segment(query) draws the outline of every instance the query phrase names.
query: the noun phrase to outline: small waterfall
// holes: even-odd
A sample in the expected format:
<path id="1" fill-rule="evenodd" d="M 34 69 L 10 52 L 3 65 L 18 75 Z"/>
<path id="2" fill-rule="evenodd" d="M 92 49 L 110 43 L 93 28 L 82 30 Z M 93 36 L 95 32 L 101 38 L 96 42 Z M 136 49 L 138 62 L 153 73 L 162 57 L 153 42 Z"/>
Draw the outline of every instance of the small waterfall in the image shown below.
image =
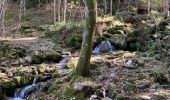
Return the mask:
<path id="1" fill-rule="evenodd" d="M 33 83 L 32 84 L 20 89 L 19 90 L 15 92 L 15 96 L 14 97 L 9 99 L 10 100 L 26 100 L 23 98 L 26 98 L 32 91 L 37 90 L 38 90 L 38 87 L 36 83 L 36 78 L 35 76 Z"/>
<path id="2" fill-rule="evenodd" d="M 110 52 L 115 51 L 115 48 L 114 48 L 109 40 L 105 40 L 103 41 L 94 48 L 92 52 L 93 54 L 97 54 L 106 53 Z"/>

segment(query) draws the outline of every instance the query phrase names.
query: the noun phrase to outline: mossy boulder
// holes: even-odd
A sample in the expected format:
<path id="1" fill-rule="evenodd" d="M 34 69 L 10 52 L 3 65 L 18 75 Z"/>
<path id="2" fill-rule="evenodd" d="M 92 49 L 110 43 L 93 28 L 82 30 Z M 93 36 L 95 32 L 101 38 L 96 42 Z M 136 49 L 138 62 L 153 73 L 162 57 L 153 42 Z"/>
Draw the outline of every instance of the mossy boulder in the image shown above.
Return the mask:
<path id="1" fill-rule="evenodd" d="M 37 51 L 38 53 L 32 56 L 32 63 L 35 64 L 40 64 L 44 62 L 58 62 L 62 59 L 62 55 L 59 53 L 53 50 L 46 50 L 44 51 Z"/>
<path id="2" fill-rule="evenodd" d="M 32 57 L 32 61 L 30 61 L 34 64 L 41 64 L 44 60 L 43 55 L 33 55 Z"/>
<path id="3" fill-rule="evenodd" d="M 73 59 L 69 61 L 66 65 L 67 68 L 76 68 L 78 61 L 78 59 Z"/>
<path id="4" fill-rule="evenodd" d="M 21 84 L 21 78 L 23 77 L 19 76 L 15 76 L 14 78 L 14 82 L 17 84 Z"/>
<path id="5" fill-rule="evenodd" d="M 53 50 L 45 50 L 47 51 L 43 51 L 44 59 L 45 61 L 50 62 L 59 62 L 62 58 L 61 54 L 60 54 L 57 52 Z"/>
<path id="6" fill-rule="evenodd" d="M 32 77 L 32 75 L 31 74 L 21 73 L 20 75 L 16 76 L 13 78 L 13 82 L 15 83 L 17 87 L 23 86 L 27 84 L 31 83 Z"/>
<path id="7" fill-rule="evenodd" d="M 7 88 L 7 89 L 15 86 L 15 85 L 10 79 L 4 78 L 5 79 L 1 79 L 1 87 L 3 88 Z"/>
<path id="8" fill-rule="evenodd" d="M 41 73 L 45 72 L 46 68 L 46 65 L 45 64 L 41 64 L 37 66 L 37 70 L 40 74 Z"/>
<path id="9" fill-rule="evenodd" d="M 127 45 L 126 37 L 121 34 L 115 34 L 111 36 L 111 41 L 117 48 L 122 49 L 126 49 Z"/>
<path id="10" fill-rule="evenodd" d="M 76 58 L 71 60 L 64 66 L 67 68 L 76 68 L 78 62 L 78 58 Z M 94 60 L 93 58 L 90 62 L 90 68 L 93 69 L 97 67 L 97 63 L 94 62 Z"/>

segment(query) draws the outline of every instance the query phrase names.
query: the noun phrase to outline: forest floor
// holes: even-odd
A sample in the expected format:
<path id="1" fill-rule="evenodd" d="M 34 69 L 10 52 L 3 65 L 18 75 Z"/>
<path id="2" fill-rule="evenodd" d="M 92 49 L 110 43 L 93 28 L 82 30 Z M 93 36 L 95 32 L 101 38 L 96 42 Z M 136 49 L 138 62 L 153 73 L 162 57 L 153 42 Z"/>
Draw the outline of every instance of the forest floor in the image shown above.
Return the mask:
<path id="1" fill-rule="evenodd" d="M 73 70 L 78 58 L 79 52 L 72 53 L 70 58 L 67 64 L 61 66 L 56 63 L 45 63 L 46 67 L 44 72 L 42 72 L 39 76 L 43 75 L 43 76 L 47 75 L 44 73 L 51 73 L 51 69 L 58 69 L 58 74 L 56 78 L 52 78 L 48 84 L 44 80 L 43 85 L 46 90 L 40 91 L 36 91 L 38 92 L 32 94 L 27 98 L 30 100 L 38 100 L 42 99 L 51 100 L 57 99 L 58 100 L 68 100 L 73 99 L 78 100 L 82 99 L 97 100 L 103 99 L 102 100 L 143 100 L 170 100 L 170 94 L 169 75 L 165 67 L 167 65 L 160 61 L 158 61 L 151 57 L 145 57 L 141 55 L 143 54 L 139 52 L 135 52 L 123 51 L 119 50 L 108 53 L 99 55 L 92 55 L 91 62 L 91 74 L 90 78 L 81 78 L 71 83 L 68 78 L 70 74 L 70 70 Z M 14 45 L 18 47 L 25 47 L 29 50 L 33 51 L 44 50 L 48 50 L 53 48 L 54 43 L 48 40 L 35 37 L 36 38 L 32 38 L 10 39 L 6 40 L 10 45 Z M 18 67 L 5 68 L 5 75 L 1 70 L 1 79 L 5 78 L 7 79 L 16 78 L 18 69 L 20 73 L 32 73 L 33 68 L 37 69 L 38 65 L 21 65 Z M 12 72 L 12 76 L 8 75 Z"/>
<path id="2" fill-rule="evenodd" d="M 16 27 L 17 22 L 10 26 L 11 25 L 6 25 L 9 38 L 0 38 L 0 98 L 7 99 L 14 98 L 14 94 L 18 88 L 22 88 L 33 83 L 33 79 L 36 75 L 36 83 L 42 87 L 41 91 L 37 90 L 26 91 L 27 96 L 25 97 L 29 100 L 103 100 L 170 100 L 170 43 L 170 20 L 164 20 L 157 15 L 156 22 L 147 15 L 136 15 L 132 13 L 121 13 L 113 17 L 103 18 L 97 18 L 96 31 L 94 42 L 94 47 L 99 44 L 105 39 L 110 41 L 112 45 L 116 50 L 111 52 L 98 54 L 92 54 L 90 68 L 90 78 L 85 78 L 79 77 L 78 79 L 74 79 L 74 77 L 70 77 L 70 75 L 74 70 L 76 66 L 82 41 L 82 35 L 84 27 L 84 22 L 70 22 L 66 24 L 60 23 L 53 25 L 49 25 L 52 21 L 51 11 L 46 10 L 40 13 L 39 10 L 35 10 L 36 14 L 32 14 L 30 10 L 27 20 L 23 24 L 20 34 L 14 33 L 18 31 L 10 27 Z M 17 15 L 14 13 L 18 10 L 12 8 L 11 9 L 15 10 L 8 14 L 9 19 L 7 20 L 8 24 L 12 23 L 12 21 L 16 21 L 12 16 Z"/>

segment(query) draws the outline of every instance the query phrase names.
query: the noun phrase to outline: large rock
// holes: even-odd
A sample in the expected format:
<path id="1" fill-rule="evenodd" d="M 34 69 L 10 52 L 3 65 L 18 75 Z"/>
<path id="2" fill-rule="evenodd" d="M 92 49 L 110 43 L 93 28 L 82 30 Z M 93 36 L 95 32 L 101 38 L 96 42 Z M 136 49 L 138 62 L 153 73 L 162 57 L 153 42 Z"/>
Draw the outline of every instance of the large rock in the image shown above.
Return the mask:
<path id="1" fill-rule="evenodd" d="M 120 49 L 126 49 L 127 45 L 126 37 L 121 34 L 115 34 L 113 35 L 112 35 L 111 39 L 112 43 Z"/>
<path id="2" fill-rule="evenodd" d="M 37 51 L 32 57 L 32 63 L 36 64 L 40 64 L 44 62 L 58 62 L 62 59 L 62 55 L 57 52 L 53 50 L 47 50 L 43 51 Z"/>
<path id="3" fill-rule="evenodd" d="M 59 62 L 62 58 L 61 54 L 60 54 L 57 52 L 53 50 L 45 50 L 47 51 L 43 51 L 44 56 L 44 60 L 48 62 Z"/>

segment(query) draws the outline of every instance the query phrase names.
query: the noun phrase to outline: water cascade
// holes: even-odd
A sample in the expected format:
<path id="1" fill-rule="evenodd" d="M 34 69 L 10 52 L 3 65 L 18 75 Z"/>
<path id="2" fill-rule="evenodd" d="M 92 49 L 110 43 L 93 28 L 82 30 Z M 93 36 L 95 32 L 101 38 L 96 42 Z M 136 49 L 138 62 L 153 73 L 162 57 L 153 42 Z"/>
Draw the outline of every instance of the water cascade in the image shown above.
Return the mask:
<path id="1" fill-rule="evenodd" d="M 16 91 L 14 97 L 9 99 L 10 100 L 25 100 L 25 99 L 31 92 L 39 90 L 38 89 L 38 85 L 36 83 L 36 78 L 35 76 L 33 83 L 30 85 L 24 87 Z"/>
<path id="2" fill-rule="evenodd" d="M 105 40 L 103 41 L 96 46 L 93 50 L 92 53 L 95 54 L 99 54 L 111 52 L 117 50 L 113 47 L 115 46 L 112 46 L 111 42 L 109 40 Z"/>

